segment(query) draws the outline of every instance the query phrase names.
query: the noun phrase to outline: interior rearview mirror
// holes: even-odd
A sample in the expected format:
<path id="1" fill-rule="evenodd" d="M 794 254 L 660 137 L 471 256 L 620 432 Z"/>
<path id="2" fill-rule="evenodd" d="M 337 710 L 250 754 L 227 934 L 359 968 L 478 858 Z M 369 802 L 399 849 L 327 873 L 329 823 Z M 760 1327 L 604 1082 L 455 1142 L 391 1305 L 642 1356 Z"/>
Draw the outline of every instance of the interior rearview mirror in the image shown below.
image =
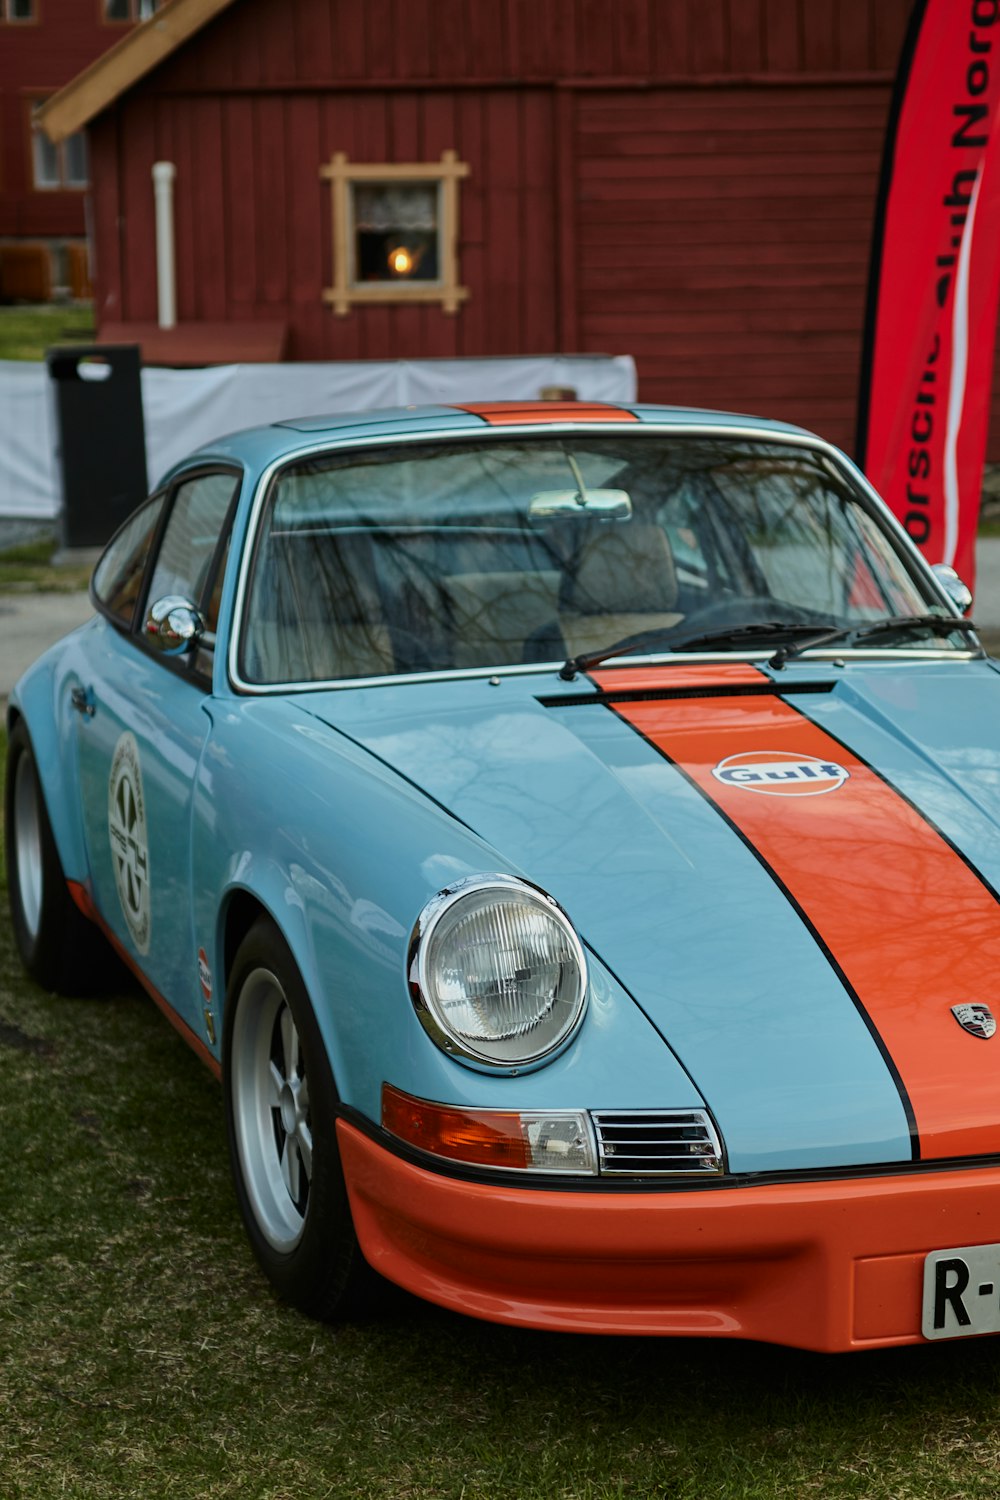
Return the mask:
<path id="1" fill-rule="evenodd" d="M 533 520 L 546 520 L 570 517 L 580 518 L 586 516 L 602 519 L 623 521 L 631 518 L 633 511 L 632 502 L 628 492 L 618 489 L 587 489 L 583 491 L 569 489 L 539 492 L 533 495 L 529 503 L 529 517 Z"/>

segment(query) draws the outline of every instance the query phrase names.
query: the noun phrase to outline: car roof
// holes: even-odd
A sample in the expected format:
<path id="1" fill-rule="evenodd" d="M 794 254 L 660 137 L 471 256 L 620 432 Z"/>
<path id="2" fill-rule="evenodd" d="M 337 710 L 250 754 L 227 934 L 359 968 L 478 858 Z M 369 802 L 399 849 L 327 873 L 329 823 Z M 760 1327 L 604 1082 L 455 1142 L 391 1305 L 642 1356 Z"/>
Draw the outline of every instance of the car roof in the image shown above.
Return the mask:
<path id="1" fill-rule="evenodd" d="M 607 403 L 536 400 L 520 402 L 488 402 L 460 405 L 424 405 L 290 418 L 230 434 L 198 450 L 176 467 L 189 467 L 191 463 L 220 458 L 242 462 L 255 469 L 300 450 L 314 449 L 327 437 L 332 445 L 424 436 L 431 438 L 480 432 L 484 435 L 555 426 L 574 430 L 628 428 L 644 425 L 735 431 L 762 436 L 813 438 L 807 430 L 775 420 L 712 410 L 646 404 L 624 405 Z"/>

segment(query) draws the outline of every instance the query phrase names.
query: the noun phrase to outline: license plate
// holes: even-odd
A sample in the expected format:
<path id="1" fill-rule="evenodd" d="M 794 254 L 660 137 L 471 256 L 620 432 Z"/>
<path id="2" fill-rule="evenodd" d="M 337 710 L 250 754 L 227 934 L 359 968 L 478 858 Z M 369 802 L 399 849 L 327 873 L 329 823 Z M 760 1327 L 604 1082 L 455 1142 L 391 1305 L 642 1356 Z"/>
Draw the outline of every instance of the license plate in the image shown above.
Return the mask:
<path id="1" fill-rule="evenodd" d="M 1000 1243 L 931 1252 L 926 1258 L 924 1266 L 922 1333 L 926 1339 L 952 1338 L 1000 1332 Z"/>

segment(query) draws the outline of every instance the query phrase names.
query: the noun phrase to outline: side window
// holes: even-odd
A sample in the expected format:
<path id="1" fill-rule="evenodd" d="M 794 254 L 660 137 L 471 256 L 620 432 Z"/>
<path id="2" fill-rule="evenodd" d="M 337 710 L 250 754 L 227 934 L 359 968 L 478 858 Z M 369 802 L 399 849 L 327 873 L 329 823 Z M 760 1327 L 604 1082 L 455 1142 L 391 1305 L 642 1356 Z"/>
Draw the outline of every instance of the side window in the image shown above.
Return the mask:
<path id="1" fill-rule="evenodd" d="M 176 595 L 196 604 L 201 604 L 209 584 L 212 564 L 239 479 L 230 472 L 201 473 L 179 485 L 164 532 L 147 597 L 148 606 L 169 595 Z"/>
<path id="2" fill-rule="evenodd" d="M 126 627 L 131 625 L 151 545 L 163 509 L 164 497 L 161 493 L 146 501 L 123 525 L 109 544 L 95 569 L 92 585 L 95 598 L 105 612 Z"/>
<path id="3" fill-rule="evenodd" d="M 223 554 L 219 562 L 209 598 L 204 605 L 204 610 L 206 629 L 214 635 L 217 628 L 221 602 L 223 583 L 230 550 L 231 535 L 227 535 L 225 542 Z"/>

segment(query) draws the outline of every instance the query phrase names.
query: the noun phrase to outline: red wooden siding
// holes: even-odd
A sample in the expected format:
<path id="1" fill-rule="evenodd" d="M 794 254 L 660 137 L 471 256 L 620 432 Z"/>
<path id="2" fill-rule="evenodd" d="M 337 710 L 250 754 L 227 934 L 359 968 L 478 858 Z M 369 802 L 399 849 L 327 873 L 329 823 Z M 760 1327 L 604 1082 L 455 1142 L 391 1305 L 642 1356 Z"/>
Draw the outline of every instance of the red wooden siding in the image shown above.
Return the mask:
<path id="1" fill-rule="evenodd" d="M 871 223 L 887 102 L 885 88 L 827 85 L 802 88 L 590 92 L 579 95 L 573 146 L 576 155 L 579 343 L 584 350 L 628 349 L 636 358 L 644 399 L 746 410 L 802 422 L 849 446 L 853 431 Z"/>
<path id="2" fill-rule="evenodd" d="M 34 21 L 26 23 L 0 21 L 0 237 L 82 237 L 84 230 L 84 194 L 79 190 L 34 190 L 33 183 L 29 102 L 54 93 L 132 28 L 128 25 L 102 23 L 99 0 L 37 0 Z"/>
<path id="3" fill-rule="evenodd" d="M 641 398 L 728 407 L 791 418 L 851 446 L 871 227 L 889 92 L 912 0 L 470 0 L 238 0 L 99 119 L 93 131 L 99 319 L 150 324 L 156 312 L 150 167 L 160 157 L 175 161 L 179 315 L 182 322 L 279 321 L 287 325 L 292 359 L 339 359 L 565 352 L 631 353 L 637 361 Z M 461 187 L 460 276 L 470 298 L 453 317 L 433 305 L 364 305 L 339 318 L 320 299 L 332 279 L 331 194 L 318 169 L 339 149 L 355 162 L 434 160 L 451 147 L 471 168 Z"/>
<path id="4" fill-rule="evenodd" d="M 355 83 L 541 81 L 596 78 L 663 79 L 874 72 L 893 73 L 912 0 L 356 0 L 239 0 L 159 72 L 157 85 L 189 91 Z"/>
<path id="5" fill-rule="evenodd" d="M 478 91 L 309 92 L 146 97 L 137 89 L 91 133 L 105 191 L 119 156 L 124 167 L 117 186 L 126 256 L 121 282 L 116 267 L 117 226 L 110 207 L 99 212 L 97 267 L 100 315 L 105 321 L 152 322 L 156 312 L 151 166 L 159 158 L 173 160 L 177 168 L 175 207 L 179 319 L 183 322 L 273 318 L 289 322 L 291 358 L 348 359 L 550 352 L 558 347 L 554 197 L 555 151 L 552 91 L 499 89 Z M 319 177 L 319 166 L 341 149 L 356 161 L 433 160 L 454 146 L 471 166 L 461 192 L 461 274 L 474 296 L 459 316 L 447 315 L 434 305 L 367 307 L 338 318 L 321 302 L 321 289 L 332 281 L 330 188 Z"/>

